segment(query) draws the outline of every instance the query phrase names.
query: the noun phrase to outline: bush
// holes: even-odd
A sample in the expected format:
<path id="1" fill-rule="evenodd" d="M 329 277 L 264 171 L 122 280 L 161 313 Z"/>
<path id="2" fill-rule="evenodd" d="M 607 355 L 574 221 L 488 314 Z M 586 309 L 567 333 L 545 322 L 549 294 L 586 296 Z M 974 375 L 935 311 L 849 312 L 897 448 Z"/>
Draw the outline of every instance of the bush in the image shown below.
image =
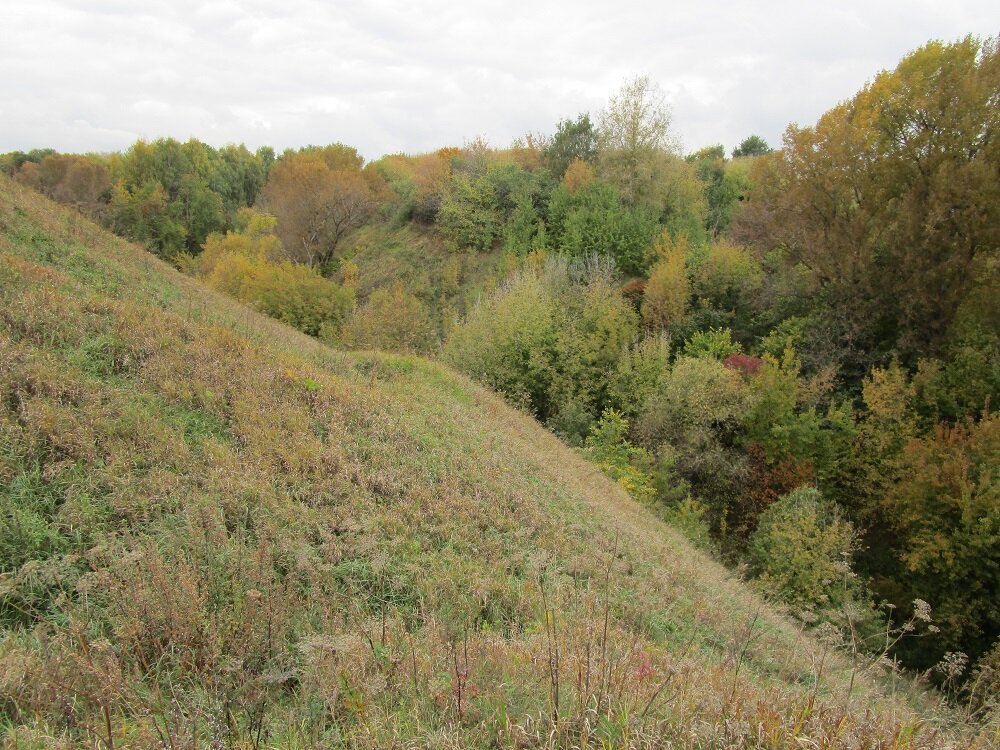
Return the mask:
<path id="1" fill-rule="evenodd" d="M 514 403 L 530 409 L 571 442 L 582 443 L 595 415 L 601 413 L 610 400 L 609 383 L 622 355 L 634 339 L 638 329 L 638 317 L 613 282 L 606 262 L 549 258 L 540 269 L 526 264 L 483 300 L 451 332 L 444 350 L 446 360 L 481 382 L 505 394 Z"/>
<path id="2" fill-rule="evenodd" d="M 608 401 L 612 407 L 624 414 L 628 419 L 634 419 L 670 368 L 670 352 L 669 341 L 664 335 L 647 337 L 630 347 L 621 355 L 611 376 L 607 387 Z"/>
<path id="3" fill-rule="evenodd" d="M 899 537 L 899 554 L 906 574 L 901 585 L 911 596 L 926 597 L 934 603 L 938 621 L 946 626 L 932 648 L 921 649 L 929 665 L 946 650 L 962 651 L 974 659 L 986 651 L 1000 635 L 1000 604 L 995 593 L 1000 589 L 1000 467 L 1000 418 L 991 415 L 977 423 L 972 422 L 952 428 L 942 424 L 926 437 L 909 441 L 903 451 L 898 482 L 890 489 L 882 505 L 886 517 Z"/>
<path id="4" fill-rule="evenodd" d="M 649 453 L 643 449 L 634 446 L 627 440 L 628 423 L 624 416 L 612 409 L 608 409 L 603 412 L 601 419 L 592 428 L 586 440 L 583 452 L 586 457 L 600 468 L 636 499 L 647 501 L 652 500 L 655 494 L 651 472 L 653 461 Z"/>
<path id="5" fill-rule="evenodd" d="M 707 517 L 709 508 L 702 502 L 689 495 L 678 503 L 667 507 L 663 514 L 664 521 L 679 531 L 697 548 L 706 551 L 713 551 L 715 546 L 711 538 L 710 527 Z"/>
<path id="6" fill-rule="evenodd" d="M 522 272 L 509 279 L 492 294 L 480 300 L 463 321 L 454 328 L 445 345 L 444 356 L 449 363 L 491 388 L 502 393 L 513 403 L 541 414 L 550 411 L 549 394 L 554 375 L 553 365 L 556 331 L 554 302 L 538 274 Z"/>
<path id="7" fill-rule="evenodd" d="M 378 289 L 362 304 L 344 326 L 339 341 L 346 347 L 360 349 L 377 349 L 425 353 L 434 349 L 438 341 L 436 329 L 425 305 L 416 297 L 406 292 L 401 283 L 397 283 L 387 289 Z"/>
<path id="8" fill-rule="evenodd" d="M 731 331 L 727 329 L 710 328 L 706 331 L 699 331 L 693 334 L 684 344 L 683 352 L 685 356 L 700 358 L 708 357 L 723 362 L 733 355 L 740 353 L 742 347 L 736 342 L 732 342 Z"/>
<path id="9" fill-rule="evenodd" d="M 464 174 L 459 173 L 454 176 L 442 198 L 436 217 L 437 226 L 444 238 L 456 249 L 488 250 L 500 232 L 500 221 L 489 187 L 478 180 L 474 181 Z"/>
<path id="10" fill-rule="evenodd" d="M 852 524 L 842 517 L 839 507 L 823 498 L 816 488 L 803 486 L 783 496 L 760 516 L 757 531 L 752 535 L 748 553 L 748 561 L 762 588 L 789 605 L 809 609 L 838 609 L 844 605 L 858 586 L 851 569 L 851 560 L 856 548 L 856 535 Z"/>
<path id="11" fill-rule="evenodd" d="M 216 233 L 208 236 L 202 255 L 193 263 L 195 270 L 209 286 L 255 306 L 263 312 L 315 337 L 322 330 L 338 329 L 354 305 L 354 292 L 323 277 L 314 268 L 285 261 L 274 262 L 282 253 L 280 240 L 274 235 L 274 217 L 248 210 L 240 214 L 240 230 L 222 235 Z"/>
<path id="12" fill-rule="evenodd" d="M 746 460 L 735 448 L 742 424 L 753 405 L 754 396 L 739 374 L 713 359 L 698 359 L 680 356 L 647 401 L 636 420 L 635 433 L 640 444 L 669 464 L 672 484 L 683 482 L 698 497 L 707 503 L 713 525 L 720 533 L 724 532 L 724 521 L 728 505 L 742 492 L 746 471 Z"/>
<path id="13" fill-rule="evenodd" d="M 689 310 L 690 286 L 686 268 L 687 240 L 674 243 L 664 234 L 657 245 L 657 253 L 660 259 L 652 269 L 645 289 L 642 307 L 643 320 L 648 328 L 655 331 L 666 331 L 683 319 Z"/>
<path id="14" fill-rule="evenodd" d="M 648 210 L 623 206 L 615 189 L 605 183 L 593 182 L 572 192 L 563 185 L 554 190 L 548 205 L 550 244 L 575 257 L 602 254 L 612 257 L 620 270 L 627 274 L 644 275 L 653 258 L 652 245 L 658 226 L 655 215 Z"/>

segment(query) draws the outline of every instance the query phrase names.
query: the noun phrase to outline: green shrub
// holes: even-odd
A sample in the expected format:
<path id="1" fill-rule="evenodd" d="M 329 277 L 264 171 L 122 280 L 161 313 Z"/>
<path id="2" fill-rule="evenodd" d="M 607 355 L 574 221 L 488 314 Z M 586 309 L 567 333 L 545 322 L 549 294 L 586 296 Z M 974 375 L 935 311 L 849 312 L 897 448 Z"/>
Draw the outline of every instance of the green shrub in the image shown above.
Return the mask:
<path id="1" fill-rule="evenodd" d="M 456 249 L 468 248 L 478 250 L 488 250 L 499 234 L 501 224 L 489 186 L 464 174 L 459 173 L 454 175 L 442 198 L 436 219 L 438 229 L 449 243 Z"/>
<path id="2" fill-rule="evenodd" d="M 287 262 L 269 266 L 257 279 L 251 299 L 262 311 L 308 334 L 316 336 L 325 327 L 340 325 L 354 305 L 354 292 L 322 277 L 309 267 Z"/>
<path id="3" fill-rule="evenodd" d="M 649 210 L 623 206 L 616 191 L 609 185 L 595 182 L 572 192 L 562 185 L 554 191 L 548 205 L 550 241 L 552 245 L 575 257 L 599 254 L 610 256 L 622 272 L 628 274 L 644 274 L 653 260 L 652 245 L 659 228 L 655 215 Z"/>
<path id="4" fill-rule="evenodd" d="M 715 547 L 711 537 L 710 526 L 708 519 L 708 507 L 702 502 L 688 495 L 678 503 L 667 507 L 663 512 L 662 516 L 667 523 L 682 533 L 695 547 L 707 551 L 712 551 Z"/>
<path id="5" fill-rule="evenodd" d="M 450 333 L 444 352 L 447 361 L 481 382 L 505 394 L 511 402 L 528 408 L 571 442 L 582 443 L 593 419 L 609 403 L 609 383 L 622 355 L 638 332 L 638 316 L 613 282 L 606 262 L 549 258 L 541 269 L 526 265 L 481 301 Z"/>
<path id="6" fill-rule="evenodd" d="M 731 331 L 726 329 L 711 328 L 707 330 L 695 332 L 685 343 L 683 350 L 684 355 L 696 358 L 710 357 L 719 361 L 723 361 L 730 356 L 741 352 L 741 347 L 738 342 L 732 342 Z"/>
<path id="7" fill-rule="evenodd" d="M 852 557 L 857 547 L 855 530 L 851 523 L 843 517 L 837 505 L 824 499 L 818 489 L 803 486 L 782 497 L 760 515 L 757 531 L 752 535 L 748 552 L 748 561 L 763 590 L 770 592 L 787 604 L 808 609 L 838 609 L 846 603 L 859 586 L 851 570 Z"/>
<path id="8" fill-rule="evenodd" d="M 619 358 L 607 386 L 608 400 L 609 404 L 630 419 L 634 419 L 670 368 L 670 352 L 669 341 L 663 334 L 644 338 L 623 352 Z"/>
<path id="9" fill-rule="evenodd" d="M 721 533 L 727 506 L 742 490 L 746 472 L 746 460 L 736 448 L 742 424 L 753 405 L 754 396 L 739 374 L 713 359 L 698 359 L 681 355 L 675 362 L 647 401 L 636 420 L 635 433 L 640 444 L 671 465 L 671 475 L 676 482 L 684 481 L 695 495 L 708 504 L 713 525 Z"/>
<path id="10" fill-rule="evenodd" d="M 653 461 L 649 453 L 643 449 L 632 445 L 627 439 L 628 423 L 624 416 L 612 409 L 606 409 L 601 418 L 592 428 L 586 439 L 583 454 L 600 468 L 636 499 L 647 501 L 652 500 L 655 494 L 651 472 Z"/>
<path id="11" fill-rule="evenodd" d="M 444 356 L 449 363 L 486 385 L 503 394 L 514 404 L 532 409 L 541 414 L 550 411 L 549 394 L 554 375 L 553 358 L 557 333 L 554 302 L 539 275 L 525 272 L 512 277 L 492 294 L 484 298 L 470 311 L 465 320 L 452 330 L 445 347 Z"/>

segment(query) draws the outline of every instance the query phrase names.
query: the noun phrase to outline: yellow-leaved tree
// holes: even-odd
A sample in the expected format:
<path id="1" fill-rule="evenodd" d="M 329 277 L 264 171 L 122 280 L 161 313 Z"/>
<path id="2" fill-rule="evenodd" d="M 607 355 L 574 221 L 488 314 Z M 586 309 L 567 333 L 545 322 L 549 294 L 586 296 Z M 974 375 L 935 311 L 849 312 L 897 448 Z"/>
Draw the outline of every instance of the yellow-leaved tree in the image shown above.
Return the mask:
<path id="1" fill-rule="evenodd" d="M 642 317 L 647 327 L 653 331 L 667 331 L 671 325 L 680 321 L 687 313 L 690 294 L 690 284 L 686 269 L 686 259 L 688 251 L 687 237 L 682 235 L 676 242 L 665 232 L 656 243 L 656 254 L 659 259 L 653 267 L 646 285 L 642 307 Z"/>
<path id="2" fill-rule="evenodd" d="M 202 253 L 191 264 L 195 272 L 211 287 L 252 305 L 269 315 L 311 335 L 321 335 L 334 339 L 354 304 L 354 291 L 324 278 L 315 268 L 285 260 L 282 244 L 276 233 L 277 222 L 274 217 L 252 209 L 242 209 L 237 218 L 237 229 L 225 234 L 213 233 L 207 238 Z"/>

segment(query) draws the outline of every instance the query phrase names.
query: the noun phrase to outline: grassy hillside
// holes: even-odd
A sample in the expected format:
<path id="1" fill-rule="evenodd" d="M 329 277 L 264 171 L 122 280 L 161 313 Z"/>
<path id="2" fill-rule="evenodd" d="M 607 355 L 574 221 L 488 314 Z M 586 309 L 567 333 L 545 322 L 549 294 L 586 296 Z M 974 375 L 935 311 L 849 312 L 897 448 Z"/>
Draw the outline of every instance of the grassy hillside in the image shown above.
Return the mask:
<path id="1" fill-rule="evenodd" d="M 0 188 L 0 734 L 6 747 L 663 747 L 946 747 L 960 736 L 911 686 L 859 669 L 774 611 L 524 414 L 440 365 L 418 358 L 336 352 L 206 289 L 76 215 L 2 178 Z M 987 747 L 996 734 L 962 735 L 961 746 Z"/>

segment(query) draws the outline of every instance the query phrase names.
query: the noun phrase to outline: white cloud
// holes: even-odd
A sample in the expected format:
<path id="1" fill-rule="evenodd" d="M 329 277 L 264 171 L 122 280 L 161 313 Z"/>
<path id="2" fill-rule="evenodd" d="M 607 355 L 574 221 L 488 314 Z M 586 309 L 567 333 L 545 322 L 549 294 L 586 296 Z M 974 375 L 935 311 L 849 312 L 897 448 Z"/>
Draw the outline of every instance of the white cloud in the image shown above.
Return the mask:
<path id="1" fill-rule="evenodd" d="M 5 0 L 0 21 L 0 151 L 45 146 L 71 151 L 121 149 L 137 137 L 197 137 L 216 144 L 232 142 L 283 147 L 340 141 L 355 145 L 370 159 L 387 152 L 428 150 L 481 135 L 500 145 L 528 131 L 550 132 L 559 119 L 598 109 L 628 76 L 647 73 L 662 84 L 673 107 L 675 130 L 688 149 L 720 141 L 730 148 L 752 131 L 776 143 L 788 122 L 812 123 L 827 108 L 855 93 L 866 80 L 930 38 L 954 39 L 969 33 L 988 35 L 1000 29 L 1000 8 L 981 0 L 818 3 L 784 0 L 764 4 L 714 0 L 652 4 L 626 0 L 615 3 L 567 0 L 521 4 L 494 1 L 360 2 L 237 0 Z"/>

